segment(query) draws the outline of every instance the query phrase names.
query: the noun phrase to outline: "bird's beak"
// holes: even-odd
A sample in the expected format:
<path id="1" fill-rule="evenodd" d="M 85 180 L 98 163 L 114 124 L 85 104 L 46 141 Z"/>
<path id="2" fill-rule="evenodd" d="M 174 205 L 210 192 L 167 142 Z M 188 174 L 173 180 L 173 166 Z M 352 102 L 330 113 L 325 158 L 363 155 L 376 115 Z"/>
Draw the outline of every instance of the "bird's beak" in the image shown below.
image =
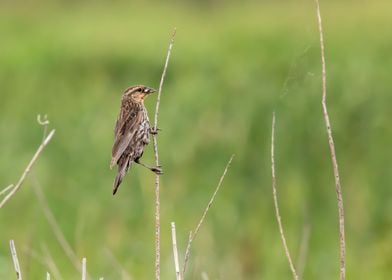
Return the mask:
<path id="1" fill-rule="evenodd" d="M 149 89 L 148 94 L 150 94 L 156 92 L 156 90 L 152 88 L 147 88 Z"/>

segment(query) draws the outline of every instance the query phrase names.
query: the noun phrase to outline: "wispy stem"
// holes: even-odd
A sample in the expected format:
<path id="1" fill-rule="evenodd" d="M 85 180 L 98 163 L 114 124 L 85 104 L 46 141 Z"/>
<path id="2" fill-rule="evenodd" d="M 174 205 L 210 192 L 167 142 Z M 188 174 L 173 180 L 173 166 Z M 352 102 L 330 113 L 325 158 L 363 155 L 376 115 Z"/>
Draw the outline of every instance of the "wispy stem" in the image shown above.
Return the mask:
<path id="1" fill-rule="evenodd" d="M 310 234 L 311 227 L 309 223 L 306 223 L 303 228 L 301 239 L 298 256 L 297 263 L 296 268 L 297 266 L 299 280 L 300 279 L 304 278 L 302 277 L 304 272 L 308 251 Z"/>
<path id="2" fill-rule="evenodd" d="M 43 192 L 37 181 L 33 181 L 34 183 L 33 188 L 38 199 L 40 205 L 49 224 L 58 242 L 69 259 L 76 269 L 81 273 L 81 266 L 75 253 L 70 245 L 66 239 L 49 207 Z"/>
<path id="3" fill-rule="evenodd" d="M 39 156 L 50 141 L 52 138 L 56 130 L 52 130 L 46 138 L 44 139 L 29 163 L 24 171 L 21 176 L 19 180 L 15 186 L 4 198 L 0 203 L 0 208 L 2 208 L 5 204 L 19 189 L 22 185 L 30 171 L 32 167 L 38 158 Z"/>
<path id="4" fill-rule="evenodd" d="M 345 253 L 346 249 L 345 240 L 345 233 L 344 210 L 343 199 L 341 187 L 340 178 L 337 159 L 330 120 L 328 112 L 326 99 L 327 95 L 326 78 L 326 68 L 325 51 L 323 31 L 321 14 L 320 9 L 319 1 L 315 0 L 316 2 L 316 6 L 320 43 L 321 55 L 322 77 L 322 103 L 323 113 L 327 134 L 330 151 L 330 153 L 335 181 L 335 188 L 337 196 L 337 203 L 339 219 L 339 232 L 340 254 L 340 279 L 343 280 L 345 279 L 346 266 L 345 261 Z"/>
<path id="5" fill-rule="evenodd" d="M 14 187 L 14 185 L 12 184 L 6 187 L 2 190 L 0 191 L 0 195 L 2 195 L 6 193 Z"/>
<path id="6" fill-rule="evenodd" d="M 280 214 L 278 202 L 277 197 L 276 183 L 275 162 L 275 150 L 274 146 L 275 138 L 275 112 L 273 112 L 272 124 L 271 143 L 271 161 L 272 181 L 272 185 L 274 204 L 276 214 L 276 218 L 278 223 L 280 234 L 287 259 L 289 263 L 289 266 L 293 276 L 293 279 L 298 280 L 298 276 L 292 261 L 289 251 L 284 233 Z"/>
<path id="7" fill-rule="evenodd" d="M 53 275 L 53 278 L 60 280 L 62 280 L 64 279 L 61 274 L 60 271 L 57 266 L 52 255 L 51 254 L 46 244 L 42 244 L 41 249 L 43 251 L 44 257 L 45 262 L 49 269 Z"/>
<path id="8" fill-rule="evenodd" d="M 234 153 L 230 158 L 227 164 L 216 188 L 201 218 L 194 231 L 193 232 L 191 231 L 189 235 L 188 245 L 187 246 L 184 259 L 183 272 L 183 276 L 185 276 L 187 265 L 190 255 L 191 244 L 195 238 L 199 231 L 201 226 L 202 225 L 207 214 L 222 184 L 228 170 L 234 157 Z"/>

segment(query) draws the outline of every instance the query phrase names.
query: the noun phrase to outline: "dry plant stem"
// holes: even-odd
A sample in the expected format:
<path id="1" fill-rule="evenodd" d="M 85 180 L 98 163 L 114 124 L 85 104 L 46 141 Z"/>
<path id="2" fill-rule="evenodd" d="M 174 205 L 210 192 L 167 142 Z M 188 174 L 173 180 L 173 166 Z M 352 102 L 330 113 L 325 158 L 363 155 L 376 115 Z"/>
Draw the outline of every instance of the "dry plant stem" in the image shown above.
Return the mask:
<path id="1" fill-rule="evenodd" d="M 31 160 L 15 186 L 4 198 L 0 203 L 0 208 L 2 208 L 7 201 L 18 191 L 32 167 L 36 161 L 43 150 L 50 141 L 52 138 L 56 130 L 52 130 L 49 134 L 44 140 L 39 147 Z"/>
<path id="2" fill-rule="evenodd" d="M 293 279 L 298 280 L 298 276 L 292 261 L 287 244 L 283 229 L 277 198 L 276 182 L 275 167 L 274 143 L 275 139 L 275 112 L 273 112 L 272 124 L 271 143 L 271 161 L 272 181 L 272 185 L 274 204 L 275 207 L 276 217 L 278 223 L 280 234 L 282 241 L 285 253 L 289 263 L 290 269 L 293 275 Z"/>
<path id="3" fill-rule="evenodd" d="M 87 279 L 86 266 L 86 258 L 83 258 L 82 261 L 82 280 L 86 280 Z"/>
<path id="4" fill-rule="evenodd" d="M 44 115 L 44 117 L 42 121 L 41 116 L 39 113 L 37 116 L 37 122 L 44 127 L 43 136 L 42 140 L 43 142 L 45 138 L 47 133 L 47 129 L 49 124 L 49 120 L 47 119 L 47 115 Z"/>
<path id="5" fill-rule="evenodd" d="M 39 201 L 39 203 L 50 226 L 57 240 L 67 256 L 76 269 L 80 272 L 81 272 L 81 267 L 78 261 L 76 260 L 78 259 L 75 253 L 67 241 L 50 209 L 42 191 L 38 183 L 35 183 L 33 188 L 37 197 Z"/>
<path id="6" fill-rule="evenodd" d="M 200 229 L 201 225 L 202 225 L 207 213 L 211 206 L 221 186 L 232 161 L 234 157 L 234 153 L 230 158 L 228 162 L 216 188 L 205 210 L 198 224 L 193 232 L 193 234 L 191 230 L 189 237 L 188 243 L 185 254 L 184 261 L 183 271 L 182 274 L 185 275 L 186 269 L 190 254 L 191 245 L 196 236 Z"/>
<path id="7" fill-rule="evenodd" d="M 0 191 L 0 195 L 3 195 L 4 194 L 14 187 L 14 185 L 12 184 L 8 186 L 7 187 Z"/>
<path id="8" fill-rule="evenodd" d="M 160 280 L 160 183 L 159 176 L 157 173 L 155 180 L 155 247 L 156 251 L 155 260 L 155 268 L 156 280 Z M 158 125 L 158 120 L 160 100 L 162 89 L 163 84 L 166 73 L 171 52 L 173 46 L 176 33 L 176 29 L 174 29 L 169 46 L 164 67 L 160 82 L 157 99 L 154 118 L 154 130 L 157 131 Z M 159 166 L 159 159 L 158 150 L 157 135 L 153 133 L 153 139 L 154 153 L 156 166 Z"/>
<path id="9" fill-rule="evenodd" d="M 46 280 L 50 280 L 51 278 L 49 272 L 47 272 L 46 275 Z"/>
<path id="10" fill-rule="evenodd" d="M 191 231 L 190 230 L 188 238 L 188 242 L 185 253 L 184 260 L 183 269 L 182 273 L 185 278 L 185 274 L 187 266 L 187 265 L 190 255 L 190 251 L 191 245 L 193 241 L 193 232 Z"/>
<path id="11" fill-rule="evenodd" d="M 176 275 L 176 280 L 180 280 L 182 279 L 179 266 L 178 252 L 177 247 L 176 234 L 176 230 L 175 223 L 173 222 L 171 223 L 172 235 L 173 255 Z"/>
<path id="12" fill-rule="evenodd" d="M 10 240 L 10 247 L 12 258 L 13 261 L 16 274 L 16 279 L 18 280 L 22 280 L 22 274 L 20 268 L 19 261 L 18 259 L 16 250 L 15 245 L 13 240 Z"/>
<path id="13" fill-rule="evenodd" d="M 345 241 L 345 234 L 344 211 L 343 200 L 337 159 L 336 155 L 334 142 L 332 133 L 332 129 L 328 112 L 326 98 L 327 94 L 326 81 L 326 71 L 325 50 L 324 43 L 322 22 L 320 10 L 319 1 L 315 0 L 316 2 L 318 25 L 320 40 L 321 57 L 322 71 L 322 103 L 323 113 L 328 139 L 333 170 L 335 181 L 335 185 L 337 197 L 337 201 L 339 220 L 339 231 L 340 253 L 340 279 L 343 280 L 345 279 L 346 266 L 345 261 L 345 252 L 346 248 Z"/>

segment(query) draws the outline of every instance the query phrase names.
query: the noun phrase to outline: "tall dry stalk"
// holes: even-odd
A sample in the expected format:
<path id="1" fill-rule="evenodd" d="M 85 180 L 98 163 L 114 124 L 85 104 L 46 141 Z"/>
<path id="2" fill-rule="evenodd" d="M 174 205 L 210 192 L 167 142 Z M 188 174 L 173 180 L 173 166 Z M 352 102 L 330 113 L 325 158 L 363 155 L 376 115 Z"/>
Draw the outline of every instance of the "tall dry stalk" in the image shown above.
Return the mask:
<path id="1" fill-rule="evenodd" d="M 343 201 L 338 165 L 333 137 L 331 124 L 328 112 L 326 99 L 327 95 L 326 78 L 326 68 L 325 51 L 323 30 L 320 9 L 319 1 L 315 0 L 316 2 L 316 7 L 318 24 L 320 44 L 321 54 L 322 78 L 322 105 L 323 113 L 326 129 L 330 151 L 330 153 L 335 181 L 335 188 L 337 196 L 337 203 L 339 219 L 339 233 L 340 255 L 340 279 L 343 280 L 345 279 L 346 266 L 345 261 L 345 250 L 346 252 L 345 235 L 344 208 Z"/>
<path id="2" fill-rule="evenodd" d="M 156 252 L 155 257 L 155 272 L 156 280 L 160 280 L 160 179 L 157 173 L 155 180 L 155 248 Z M 173 46 L 176 33 L 176 29 L 174 29 L 169 46 L 163 71 L 162 74 L 159 87 L 156 105 L 154 117 L 154 129 L 156 133 L 158 130 L 158 117 L 159 113 L 160 99 L 162 91 L 163 84 L 166 73 L 171 52 Z M 159 166 L 159 159 L 157 139 L 157 135 L 153 133 L 153 141 L 155 161 L 156 166 Z"/>

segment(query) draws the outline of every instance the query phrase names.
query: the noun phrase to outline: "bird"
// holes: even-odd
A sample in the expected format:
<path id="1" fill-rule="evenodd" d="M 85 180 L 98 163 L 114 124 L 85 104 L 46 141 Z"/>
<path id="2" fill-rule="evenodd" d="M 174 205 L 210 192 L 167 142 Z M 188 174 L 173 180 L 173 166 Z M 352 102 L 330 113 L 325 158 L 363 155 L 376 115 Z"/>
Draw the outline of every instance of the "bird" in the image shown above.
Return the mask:
<path id="1" fill-rule="evenodd" d="M 133 163 L 139 164 L 159 175 L 162 174 L 161 166 L 151 167 L 142 163 L 140 160 L 143 154 L 145 146 L 149 143 L 151 134 L 157 134 L 157 129 L 150 127 L 148 113 L 144 105 L 144 98 L 157 91 L 149 87 L 142 85 L 135 86 L 132 86 L 126 89 L 122 96 L 121 101 L 120 111 L 115 125 L 114 134 L 115 137 L 112 149 L 112 157 L 110 165 L 111 170 L 114 165 L 118 165 L 118 169 L 113 186 L 113 195 L 115 195 L 125 175 L 128 171 Z"/>

